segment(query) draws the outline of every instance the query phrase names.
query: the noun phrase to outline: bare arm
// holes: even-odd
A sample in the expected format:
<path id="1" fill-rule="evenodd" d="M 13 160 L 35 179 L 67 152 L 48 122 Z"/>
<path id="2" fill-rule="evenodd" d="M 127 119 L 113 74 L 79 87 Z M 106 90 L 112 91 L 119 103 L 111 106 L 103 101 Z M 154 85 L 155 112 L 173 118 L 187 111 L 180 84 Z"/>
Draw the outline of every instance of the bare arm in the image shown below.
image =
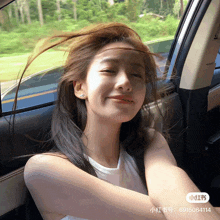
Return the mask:
<path id="1" fill-rule="evenodd" d="M 174 212 L 164 212 L 165 217 L 169 220 L 173 220 L 176 219 L 181 220 L 185 219 L 204 220 L 216 220 L 220 219 L 220 216 L 214 207 L 212 207 L 210 203 L 188 203 L 186 200 L 186 195 L 191 192 L 200 192 L 196 186 L 191 180 L 188 176 L 185 171 L 177 167 L 176 162 L 172 154 L 166 141 L 160 133 L 156 133 L 155 137 L 153 141 L 145 153 L 145 171 L 148 188 L 149 195 L 153 202 L 155 206 L 162 207 L 169 207 L 173 208 Z M 186 208 L 187 211 L 183 212 L 180 208 Z M 199 207 L 199 212 L 195 211 Z M 203 210 L 209 210 L 212 212 L 205 211 Z"/>
<path id="2" fill-rule="evenodd" d="M 31 158 L 26 165 L 24 175 L 26 184 L 38 208 L 42 212 L 47 212 L 58 213 L 62 215 L 69 215 L 89 219 L 104 220 L 110 220 L 114 219 L 127 220 L 131 219 L 140 220 L 166 219 L 163 214 L 153 213 L 150 211 L 154 206 L 149 196 L 143 194 L 110 184 L 87 173 L 78 168 L 68 161 L 59 157 L 44 155 L 38 155 Z"/>
<path id="3" fill-rule="evenodd" d="M 218 212 L 220 215 L 220 207 L 214 207 L 216 212 Z"/>

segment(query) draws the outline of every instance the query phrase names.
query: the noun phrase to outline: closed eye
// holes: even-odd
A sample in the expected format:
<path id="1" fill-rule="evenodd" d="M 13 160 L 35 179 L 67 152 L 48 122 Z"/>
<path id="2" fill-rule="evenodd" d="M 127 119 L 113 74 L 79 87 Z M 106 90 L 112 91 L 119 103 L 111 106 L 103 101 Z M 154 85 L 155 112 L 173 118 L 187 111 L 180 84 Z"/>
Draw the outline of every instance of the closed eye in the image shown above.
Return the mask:
<path id="1" fill-rule="evenodd" d="M 142 78 L 142 75 L 138 73 L 134 73 L 131 75 L 139 78 Z"/>
<path id="2" fill-rule="evenodd" d="M 111 69 L 105 69 L 100 71 L 103 73 L 115 73 L 115 71 Z"/>

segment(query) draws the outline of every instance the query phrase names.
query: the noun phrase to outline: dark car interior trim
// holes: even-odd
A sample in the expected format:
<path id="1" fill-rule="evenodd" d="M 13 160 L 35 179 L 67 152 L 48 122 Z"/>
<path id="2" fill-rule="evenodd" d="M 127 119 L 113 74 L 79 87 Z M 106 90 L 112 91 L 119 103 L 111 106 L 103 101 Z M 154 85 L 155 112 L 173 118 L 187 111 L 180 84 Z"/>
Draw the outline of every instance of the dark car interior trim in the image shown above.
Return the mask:
<path id="1" fill-rule="evenodd" d="M 13 111 L 6 112 L 2 113 L 3 118 L 4 117 L 14 114 L 18 114 L 24 112 L 31 111 L 37 109 L 43 108 L 49 106 L 51 106 L 55 104 L 55 102 L 49 102 L 44 104 L 43 104 L 30 107 L 26 108 Z"/>
<path id="2" fill-rule="evenodd" d="M 179 88 L 180 84 L 180 78 L 182 81 L 182 73 L 185 62 L 194 38 L 201 23 L 205 13 L 211 2 L 212 1 L 209 0 L 203 1 L 199 8 L 188 32 L 181 47 L 181 52 L 177 58 L 175 67 L 176 67 L 177 76 L 172 80 L 175 85 L 182 104 L 184 125 L 185 131 L 183 136 L 184 142 L 184 162 L 183 160 L 184 169 L 201 191 L 209 193 L 210 197 L 210 203 L 214 206 L 219 206 L 220 204 L 219 198 L 220 194 L 220 185 L 213 187 L 213 181 L 217 179 L 220 173 L 219 159 L 220 155 L 218 148 L 218 143 L 216 142 L 211 148 L 208 140 L 220 130 L 219 120 L 217 120 L 220 116 L 219 106 L 217 106 L 208 112 L 208 95 L 211 87 L 219 83 L 217 70 L 215 73 L 215 78 L 212 82 L 212 86 L 205 86 L 202 88 L 194 89 Z M 186 74 L 185 80 L 187 78 Z"/>
<path id="3" fill-rule="evenodd" d="M 5 7 L 9 4 L 13 2 L 14 1 L 16 0 L 1 0 L 0 3 L 0 9 L 1 9 Z"/>

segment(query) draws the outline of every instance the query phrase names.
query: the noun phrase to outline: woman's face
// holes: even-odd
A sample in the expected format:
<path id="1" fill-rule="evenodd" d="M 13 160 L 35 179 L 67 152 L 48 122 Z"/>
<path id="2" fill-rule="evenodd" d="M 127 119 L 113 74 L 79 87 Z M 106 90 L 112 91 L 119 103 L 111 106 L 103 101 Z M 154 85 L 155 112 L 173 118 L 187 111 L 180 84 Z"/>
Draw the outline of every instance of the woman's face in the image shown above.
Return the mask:
<path id="1" fill-rule="evenodd" d="M 139 51 L 122 49 L 123 48 L 134 49 L 131 45 L 121 42 L 115 42 L 107 45 L 100 49 L 91 62 L 87 74 L 86 80 L 82 83 L 81 87 L 86 97 L 87 117 L 94 116 L 103 118 L 106 120 L 112 120 L 120 123 L 130 121 L 135 116 L 142 106 L 145 98 L 146 89 L 145 78 L 145 67 L 142 54 Z"/>

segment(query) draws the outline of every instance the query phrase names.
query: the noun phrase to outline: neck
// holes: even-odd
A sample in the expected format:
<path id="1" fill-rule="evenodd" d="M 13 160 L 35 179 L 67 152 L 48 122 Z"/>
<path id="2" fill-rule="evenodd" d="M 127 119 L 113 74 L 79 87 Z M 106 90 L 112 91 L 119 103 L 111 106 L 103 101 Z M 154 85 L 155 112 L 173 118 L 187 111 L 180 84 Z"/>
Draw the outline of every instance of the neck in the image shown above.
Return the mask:
<path id="1" fill-rule="evenodd" d="M 100 119 L 95 118 L 91 119 L 91 117 L 87 122 L 86 127 L 84 131 L 84 135 L 82 139 L 86 147 L 88 156 L 89 156 L 97 162 L 104 166 L 109 167 L 117 167 L 119 156 L 120 149 L 119 148 L 119 139 L 121 123 L 119 124 L 120 123 L 107 122 L 106 119 Z"/>

